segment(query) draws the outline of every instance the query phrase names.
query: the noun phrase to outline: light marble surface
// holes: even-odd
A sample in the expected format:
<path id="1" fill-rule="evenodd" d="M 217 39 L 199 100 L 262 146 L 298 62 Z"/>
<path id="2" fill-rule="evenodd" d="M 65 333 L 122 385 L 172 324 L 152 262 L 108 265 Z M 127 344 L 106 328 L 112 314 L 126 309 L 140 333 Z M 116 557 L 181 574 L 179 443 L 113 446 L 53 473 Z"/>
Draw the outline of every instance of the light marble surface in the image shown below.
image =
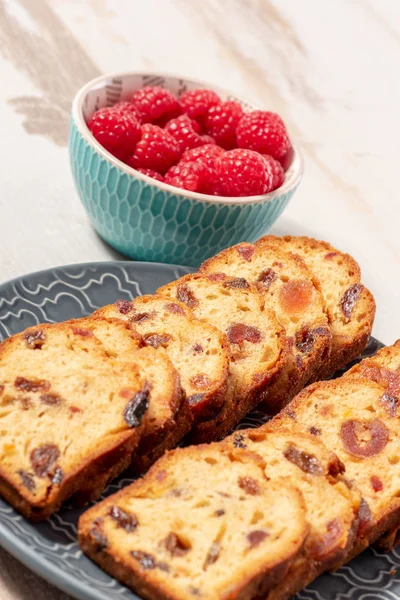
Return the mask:
<path id="1" fill-rule="evenodd" d="M 90 0 L 0 0 L 0 132 L 0 169 L 2 186 L 0 200 L 0 281 L 28 272 L 56 265 L 118 257 L 93 231 L 74 191 L 66 149 L 69 107 L 75 92 L 87 80 L 103 72 L 146 69 L 179 73 L 211 81 L 281 113 L 305 156 L 305 177 L 296 196 L 273 230 L 277 233 L 306 234 L 325 239 L 356 256 L 362 267 L 364 281 L 375 294 L 378 308 L 374 333 L 387 344 L 400 337 L 400 288 L 396 277 L 400 266 L 400 220 L 398 182 L 400 150 L 400 87 L 398 77 L 400 58 L 400 0 L 301 0 Z M 0 600 L 68 600 L 65 596 L 26 570 L 4 552 L 0 551 Z"/>

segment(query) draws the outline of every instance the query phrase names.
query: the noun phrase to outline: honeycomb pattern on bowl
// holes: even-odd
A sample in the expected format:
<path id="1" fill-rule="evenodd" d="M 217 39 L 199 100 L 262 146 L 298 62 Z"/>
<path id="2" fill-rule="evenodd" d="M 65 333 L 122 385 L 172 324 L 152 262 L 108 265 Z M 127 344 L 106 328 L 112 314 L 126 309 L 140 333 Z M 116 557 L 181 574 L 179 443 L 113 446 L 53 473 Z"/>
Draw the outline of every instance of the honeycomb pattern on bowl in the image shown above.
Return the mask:
<path id="1" fill-rule="evenodd" d="M 104 240 L 121 253 L 133 259 L 145 261 L 181 264 L 196 267 L 203 261 L 228 246 L 244 241 L 254 241 L 267 232 L 285 208 L 296 189 L 297 184 L 285 193 L 267 201 L 249 204 L 233 204 L 204 202 L 167 191 L 141 180 L 117 167 L 104 157 L 87 142 L 71 118 L 70 129 L 69 150 L 72 173 L 80 199 L 95 229 Z"/>

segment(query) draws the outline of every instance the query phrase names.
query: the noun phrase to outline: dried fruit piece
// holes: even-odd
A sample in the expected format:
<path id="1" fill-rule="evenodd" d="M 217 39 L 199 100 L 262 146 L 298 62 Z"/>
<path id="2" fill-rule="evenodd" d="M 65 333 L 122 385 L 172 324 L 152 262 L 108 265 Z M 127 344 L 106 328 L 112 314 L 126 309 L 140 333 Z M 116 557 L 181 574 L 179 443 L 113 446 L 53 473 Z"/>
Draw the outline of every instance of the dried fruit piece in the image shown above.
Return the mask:
<path id="1" fill-rule="evenodd" d="M 51 480 L 53 485 L 57 485 L 61 484 L 64 478 L 64 473 L 62 468 L 61 467 L 57 467 Z"/>
<path id="2" fill-rule="evenodd" d="M 190 381 L 193 386 L 199 388 L 205 388 L 209 386 L 210 386 L 211 382 L 210 378 L 205 374 L 201 373 L 191 377 Z"/>
<path id="3" fill-rule="evenodd" d="M 234 436 L 234 438 L 233 445 L 238 448 L 247 448 L 247 446 L 244 442 L 244 435 L 241 433 L 236 433 Z"/>
<path id="4" fill-rule="evenodd" d="M 140 551 L 132 551 L 131 554 L 133 558 L 137 560 L 142 568 L 142 569 L 147 570 L 154 569 L 157 565 L 154 556 L 146 552 Z"/>
<path id="5" fill-rule="evenodd" d="M 179 284 L 177 288 L 177 299 L 192 308 L 193 307 L 198 306 L 199 303 L 193 292 L 187 284 Z"/>
<path id="6" fill-rule="evenodd" d="M 136 529 L 138 525 L 138 521 L 136 515 L 127 513 L 122 509 L 114 504 L 109 510 L 109 515 L 119 528 L 123 528 L 126 532 L 131 533 Z"/>
<path id="7" fill-rule="evenodd" d="M 383 487 L 384 487 L 382 481 L 377 476 L 373 475 L 370 478 L 371 485 L 374 491 L 377 492 L 382 491 Z"/>
<path id="8" fill-rule="evenodd" d="M 381 398 L 381 402 L 385 407 L 389 415 L 393 418 L 397 416 L 398 407 L 399 401 L 397 397 L 392 396 L 387 393 L 385 393 Z"/>
<path id="9" fill-rule="evenodd" d="M 146 345 L 149 345 L 156 349 L 161 346 L 165 348 L 168 344 L 168 343 L 172 338 L 172 336 L 168 334 L 159 334 L 155 333 L 153 334 L 146 334 L 143 338 L 144 341 Z"/>
<path id="10" fill-rule="evenodd" d="M 51 386 L 50 382 L 43 380 L 32 380 L 22 377 L 17 377 L 15 380 L 14 385 L 16 388 L 24 391 L 31 392 L 48 391 Z"/>
<path id="11" fill-rule="evenodd" d="M 34 472 L 38 477 L 42 478 L 46 476 L 51 472 L 52 468 L 58 459 L 60 455 L 59 449 L 56 445 L 52 444 L 47 444 L 39 447 L 33 450 L 30 455 L 30 461 Z"/>
<path id="12" fill-rule="evenodd" d="M 108 544 L 108 539 L 103 529 L 103 524 L 104 520 L 102 518 L 94 519 L 92 526 L 89 531 L 89 536 L 95 540 L 97 546 L 95 551 L 99 552 L 107 548 Z"/>
<path id="13" fill-rule="evenodd" d="M 132 311 L 133 307 L 133 305 L 131 301 L 125 300 L 118 300 L 115 304 L 121 314 L 127 314 Z"/>
<path id="14" fill-rule="evenodd" d="M 311 554 L 314 559 L 318 561 L 321 561 L 327 558 L 333 550 L 337 547 L 337 543 L 343 533 L 343 526 L 341 522 L 337 517 L 328 522 L 326 528 L 327 532 L 319 539 L 316 539 L 313 544 L 311 550 Z"/>
<path id="15" fill-rule="evenodd" d="M 345 317 L 350 318 L 355 305 L 363 289 L 363 285 L 358 283 L 354 283 L 351 287 L 347 289 L 342 298 L 340 305 L 343 313 Z"/>
<path id="16" fill-rule="evenodd" d="M 203 393 L 197 393 L 199 394 L 194 394 L 190 396 L 187 398 L 188 402 L 192 408 L 199 407 L 199 406 L 205 397 L 205 394 Z"/>
<path id="17" fill-rule="evenodd" d="M 295 339 L 295 345 L 298 350 L 303 353 L 309 353 L 312 349 L 315 342 L 315 337 L 313 331 L 307 328 L 308 327 L 303 327 L 300 331 L 296 332 Z"/>
<path id="18" fill-rule="evenodd" d="M 373 523 L 372 513 L 370 508 L 367 502 L 364 498 L 361 498 L 358 514 L 359 523 L 358 530 L 357 534 L 360 538 L 364 536 L 371 527 Z"/>
<path id="19" fill-rule="evenodd" d="M 223 285 L 226 288 L 243 289 L 250 288 L 249 284 L 246 279 L 242 278 L 236 278 L 232 277 L 225 281 Z"/>
<path id="20" fill-rule="evenodd" d="M 320 463 L 317 458 L 313 455 L 303 451 L 301 451 L 292 444 L 290 444 L 287 449 L 283 453 L 285 458 L 294 464 L 306 473 L 316 475 L 323 475 L 323 469 Z"/>
<path id="21" fill-rule="evenodd" d="M 314 294 L 314 289 L 313 285 L 310 281 L 298 279 L 293 279 L 283 284 L 279 291 L 279 302 L 283 311 L 290 315 L 293 315 L 307 310 L 312 302 Z"/>
<path id="22" fill-rule="evenodd" d="M 255 327 L 243 324 L 244 323 L 238 323 L 230 326 L 226 332 L 229 340 L 233 344 L 239 344 L 245 341 L 252 343 L 258 343 L 262 340 L 262 335 L 259 329 Z"/>
<path id="23" fill-rule="evenodd" d="M 251 548 L 257 547 L 260 543 L 262 543 L 268 536 L 269 538 L 269 533 L 265 531 L 261 530 L 255 530 L 247 534 L 247 539 Z"/>
<path id="24" fill-rule="evenodd" d="M 150 387 L 148 383 L 145 383 L 143 387 L 140 391 L 136 393 L 126 406 L 124 413 L 124 418 L 126 422 L 130 428 L 137 427 L 140 425 L 147 410 L 149 402 L 150 394 Z"/>
<path id="25" fill-rule="evenodd" d="M 19 470 L 18 473 L 20 476 L 22 480 L 23 485 L 31 492 L 36 489 L 34 488 L 36 487 L 35 482 L 32 475 L 23 470 Z"/>
<path id="26" fill-rule="evenodd" d="M 273 281 L 277 278 L 277 274 L 276 273 L 273 269 L 269 268 L 268 268 L 263 271 L 262 271 L 257 280 L 257 281 L 263 289 L 269 289 L 269 288 Z"/>
<path id="27" fill-rule="evenodd" d="M 171 555 L 175 557 L 180 556 L 184 556 L 190 550 L 190 546 L 181 539 L 178 535 L 173 532 L 170 532 L 163 542 L 163 544 L 167 550 Z"/>
<path id="28" fill-rule="evenodd" d="M 76 335 L 78 335 L 82 337 L 90 337 L 94 334 L 88 329 L 80 328 L 76 327 L 72 327 L 72 332 Z"/>
<path id="29" fill-rule="evenodd" d="M 29 331 L 24 334 L 24 338 L 28 347 L 31 349 L 41 349 L 44 343 L 45 343 L 46 337 L 45 333 L 41 330 L 36 330 L 32 331 Z"/>
<path id="30" fill-rule="evenodd" d="M 243 489 L 247 494 L 252 495 L 258 495 L 260 492 L 260 488 L 258 483 L 254 478 L 250 477 L 239 477 L 238 482 L 239 487 Z"/>
<path id="31" fill-rule="evenodd" d="M 40 401 L 48 405 L 59 405 L 61 402 L 61 397 L 58 395 L 54 393 L 48 393 L 40 396 Z"/>
<path id="32" fill-rule="evenodd" d="M 169 303 L 165 305 L 164 304 L 165 309 L 172 313 L 177 314 L 184 314 L 184 311 L 182 307 L 175 303 Z"/>
<path id="33" fill-rule="evenodd" d="M 237 249 L 238 254 L 245 260 L 248 262 L 250 262 L 253 255 L 255 251 L 255 246 L 253 245 L 242 245 L 244 246 L 239 246 Z"/>
<path id="34" fill-rule="evenodd" d="M 308 431 L 313 435 L 318 436 L 322 433 L 320 429 L 313 426 L 311 426 Z"/>
<path id="35" fill-rule="evenodd" d="M 379 454 L 385 447 L 389 440 L 389 432 L 385 424 L 378 418 L 373 420 L 347 420 L 342 423 L 340 434 L 346 451 L 360 458 L 367 458 Z"/>

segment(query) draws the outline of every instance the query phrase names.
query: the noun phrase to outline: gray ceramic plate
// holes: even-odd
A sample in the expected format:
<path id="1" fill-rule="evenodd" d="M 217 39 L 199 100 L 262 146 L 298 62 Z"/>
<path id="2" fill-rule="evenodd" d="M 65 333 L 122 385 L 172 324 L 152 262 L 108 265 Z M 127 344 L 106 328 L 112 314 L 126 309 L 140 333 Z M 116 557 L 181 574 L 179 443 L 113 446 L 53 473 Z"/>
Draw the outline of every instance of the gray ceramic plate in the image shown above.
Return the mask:
<path id="1" fill-rule="evenodd" d="M 102 305 L 113 302 L 118 299 L 129 299 L 139 294 L 151 293 L 160 286 L 187 273 L 190 269 L 168 265 L 124 262 L 110 263 L 104 262 L 62 267 L 27 275 L 0 286 L 0 340 L 39 322 L 53 322 L 86 316 Z M 67 593 L 80 600 L 138 600 L 138 597 L 103 572 L 81 554 L 76 541 L 76 524 L 81 511 L 72 508 L 67 505 L 47 522 L 36 525 L 29 524 L 7 504 L 0 500 L 0 545 L 34 571 Z M 397 575 L 397 570 L 400 565 L 400 555 L 396 551 L 385 555 L 369 550 L 335 574 L 322 576 L 311 586 L 298 595 L 298 599 L 339 600 L 374 600 L 378 598 L 394 600 L 400 600 L 400 580 Z M 258 411 L 253 411 L 239 427 L 255 427 L 266 421 L 267 417 Z M 123 478 L 107 488 L 105 495 L 109 495 L 131 481 Z M 374 354 L 381 344 L 372 338 L 364 355 Z"/>

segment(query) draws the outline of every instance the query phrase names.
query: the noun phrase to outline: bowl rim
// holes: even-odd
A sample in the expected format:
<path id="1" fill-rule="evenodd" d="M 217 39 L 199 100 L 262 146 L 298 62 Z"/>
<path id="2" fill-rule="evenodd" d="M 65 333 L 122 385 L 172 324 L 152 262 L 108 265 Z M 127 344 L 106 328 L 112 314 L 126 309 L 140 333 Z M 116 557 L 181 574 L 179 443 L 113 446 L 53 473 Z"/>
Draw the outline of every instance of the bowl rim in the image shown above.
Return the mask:
<path id="1" fill-rule="evenodd" d="M 237 197 L 231 197 L 215 196 L 186 190 L 161 182 L 141 173 L 115 157 L 102 146 L 94 137 L 88 128 L 83 115 L 83 103 L 87 93 L 107 80 L 129 76 L 145 76 L 174 78 L 183 80 L 234 97 L 256 111 L 265 109 L 220 86 L 195 78 L 173 73 L 148 70 L 145 71 L 128 71 L 107 73 L 90 80 L 77 91 L 72 103 L 72 116 L 79 132 L 88 144 L 92 146 L 102 157 L 114 166 L 127 174 L 168 193 L 205 203 L 229 205 L 244 205 L 271 202 L 297 187 L 303 174 L 303 158 L 296 145 L 292 143 L 293 155 L 290 177 L 285 178 L 284 184 L 274 191 L 261 195 Z"/>

